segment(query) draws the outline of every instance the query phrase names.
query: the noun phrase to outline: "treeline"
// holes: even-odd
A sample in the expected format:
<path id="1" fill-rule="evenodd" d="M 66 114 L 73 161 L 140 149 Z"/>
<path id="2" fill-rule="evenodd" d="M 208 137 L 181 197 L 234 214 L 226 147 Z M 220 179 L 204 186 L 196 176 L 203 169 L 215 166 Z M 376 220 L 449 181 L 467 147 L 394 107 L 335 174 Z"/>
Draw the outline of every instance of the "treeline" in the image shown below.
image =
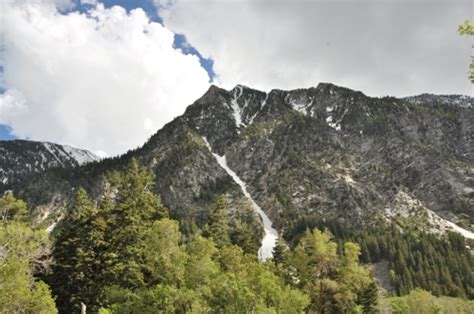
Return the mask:
<path id="1" fill-rule="evenodd" d="M 388 228 L 379 230 L 373 229 L 356 235 L 356 240 L 360 243 L 362 250 L 361 260 L 366 263 L 372 263 L 384 260 L 390 261 L 390 279 L 398 295 L 405 295 L 415 288 L 420 288 L 431 291 L 436 296 L 444 295 L 448 296 L 474 299 L 474 261 L 470 252 L 466 245 L 465 240 L 461 235 L 450 232 L 441 237 L 437 235 L 414 230 L 406 230 L 402 231 L 396 225 L 392 225 Z"/>
<path id="2" fill-rule="evenodd" d="M 83 189 L 78 190 L 71 208 L 50 236 L 39 226 L 29 220 L 26 205 L 9 194 L 0 198 L 0 313 L 78 313 L 83 302 L 89 312 L 112 313 L 371 313 L 391 311 L 398 313 L 418 313 L 415 303 L 433 301 L 439 313 L 473 313 L 473 303 L 461 299 L 436 298 L 424 291 L 416 291 L 403 298 L 383 298 L 370 271 L 370 266 L 360 263 L 386 258 L 403 244 L 405 234 L 387 234 L 385 239 L 378 233 L 340 234 L 317 228 L 307 228 L 290 248 L 281 240 L 276 247 L 273 259 L 263 263 L 258 261 L 256 253 L 260 243 L 255 240 L 255 213 L 244 210 L 237 213 L 229 213 L 225 196 L 219 197 L 209 212 L 204 227 L 200 228 L 190 221 L 179 222 L 169 218 L 169 214 L 159 197 L 152 192 L 154 179 L 148 170 L 133 160 L 125 170 L 107 174 L 104 196 L 98 201 L 92 201 Z M 381 239 L 376 250 L 370 242 Z M 391 237 L 402 244 L 390 245 Z M 460 239 L 453 238 L 448 247 Z M 407 245 L 407 251 L 415 248 Z"/>
<path id="3" fill-rule="evenodd" d="M 116 313 L 133 313 L 158 311 L 184 313 L 192 312 L 233 313 L 263 312 L 296 313 L 306 310 L 321 312 L 341 311 L 346 312 L 359 308 L 369 311 L 377 305 L 377 290 L 368 268 L 359 264 L 358 259 L 360 248 L 354 243 L 346 242 L 343 253 L 339 256 L 329 233 L 318 231 L 308 232 L 293 253 L 280 250 L 276 263 L 260 263 L 256 257 L 258 247 L 252 238 L 254 231 L 249 228 L 252 219 L 244 220 L 245 216 L 236 216 L 230 221 L 225 197 L 220 197 L 208 216 L 207 223 L 202 230 L 196 227 L 185 229 L 191 231 L 184 235 L 180 233 L 178 222 L 170 219 L 159 197 L 152 193 L 154 178 L 134 160 L 124 172 L 114 172 L 108 175 L 106 196 L 97 204 L 90 201 L 85 191 L 81 189 L 77 192 L 73 208 L 55 232 L 52 273 L 46 278 L 57 298 L 57 306 L 61 312 L 78 311 L 82 302 L 93 312 L 101 310 Z"/>
<path id="4" fill-rule="evenodd" d="M 353 241 L 359 244 L 361 248 L 360 261 L 365 264 L 376 263 L 382 261 L 389 261 L 390 275 L 391 282 L 397 295 L 404 295 L 416 288 L 427 290 L 437 296 L 443 295 L 463 298 L 474 299 L 474 260 L 464 238 L 457 233 L 449 232 L 442 236 L 425 232 L 419 228 L 410 227 L 406 224 L 402 227 L 396 222 L 360 230 L 353 229 L 334 221 L 324 221 L 320 219 L 308 217 L 297 221 L 292 228 L 285 233 L 285 237 L 296 242 L 306 229 L 320 228 L 321 229 L 328 228 L 338 241 L 340 247 L 344 241 Z"/>
<path id="5" fill-rule="evenodd" d="M 108 183 L 106 195 L 98 204 L 91 202 L 84 190 L 78 190 L 72 210 L 55 232 L 55 242 L 53 253 L 55 263 L 47 280 L 57 298 L 57 305 L 60 312 L 77 312 L 82 302 L 93 312 L 134 313 L 163 311 L 167 313 L 208 312 L 243 312 L 273 309 L 279 312 L 301 312 L 309 301 L 303 293 L 286 285 L 264 265 L 259 263 L 254 256 L 258 247 L 251 237 L 253 233 L 246 229 L 245 216 L 239 216 L 230 224 L 225 198 L 220 198 L 209 215 L 207 224 L 202 232 L 196 227 L 188 226 L 186 236 L 181 235 L 178 221 L 171 220 L 159 197 L 152 193 L 154 178 L 145 168 L 133 161 L 125 171 L 110 173 L 107 178 Z"/>

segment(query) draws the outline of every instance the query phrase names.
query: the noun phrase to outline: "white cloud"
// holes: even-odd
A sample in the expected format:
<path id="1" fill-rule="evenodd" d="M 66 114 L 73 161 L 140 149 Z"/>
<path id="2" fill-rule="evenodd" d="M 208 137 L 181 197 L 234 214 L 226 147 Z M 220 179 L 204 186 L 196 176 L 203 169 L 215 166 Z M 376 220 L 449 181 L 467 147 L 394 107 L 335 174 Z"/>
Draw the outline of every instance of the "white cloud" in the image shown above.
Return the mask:
<path id="1" fill-rule="evenodd" d="M 458 24 L 470 16 L 472 5 L 470 0 L 451 1 L 403 0 L 284 0 L 280 1 L 258 0 L 155 0 L 165 25 L 177 33 L 185 34 L 189 42 L 205 56 L 214 59 L 214 69 L 222 83 L 228 87 L 241 83 L 261 89 L 280 88 L 293 88 L 313 86 L 321 81 L 330 82 L 361 90 L 370 95 L 389 95 L 402 96 L 424 92 L 447 93 L 471 93 L 471 86 L 467 79 L 467 72 L 471 50 L 469 38 L 459 36 L 456 31 Z"/>
<path id="2" fill-rule="evenodd" d="M 97 0 L 80 0 L 81 2 L 81 4 L 95 5 L 97 4 Z"/>
<path id="3" fill-rule="evenodd" d="M 55 6 L 61 11 L 67 11 L 73 9 L 75 6 L 75 4 L 73 0 L 54 0 Z M 46 1 L 48 0 L 44 0 L 42 1 Z"/>
<path id="4" fill-rule="evenodd" d="M 7 91 L 0 99 L 0 123 L 11 125 L 13 134 L 19 137 L 65 143 L 79 147 L 114 155 L 143 144 L 159 127 L 184 111 L 185 107 L 203 94 L 209 85 L 207 72 L 202 68 L 197 57 L 185 54 L 173 48 L 174 34 L 159 24 L 150 22 L 141 8 L 128 13 L 120 7 L 105 9 L 100 3 L 90 11 L 88 15 L 76 13 L 64 15 L 58 13 L 52 2 L 40 1 L 28 1 L 20 4 L 11 2 L 6 5 L 4 29 L 0 31 L 5 39 L 4 61 L 5 65 L 4 82 Z"/>

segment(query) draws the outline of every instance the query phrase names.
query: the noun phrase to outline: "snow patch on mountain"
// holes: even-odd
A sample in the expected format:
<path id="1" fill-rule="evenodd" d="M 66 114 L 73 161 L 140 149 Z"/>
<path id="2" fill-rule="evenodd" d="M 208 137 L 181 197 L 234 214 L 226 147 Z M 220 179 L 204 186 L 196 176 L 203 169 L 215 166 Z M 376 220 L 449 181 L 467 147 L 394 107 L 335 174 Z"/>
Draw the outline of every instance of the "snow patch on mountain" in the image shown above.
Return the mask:
<path id="1" fill-rule="evenodd" d="M 213 153 L 212 149 L 209 143 L 205 137 L 202 137 L 207 147 L 220 166 L 231 176 L 235 183 L 239 185 L 244 195 L 248 198 L 257 214 L 261 217 L 263 223 L 264 229 L 264 235 L 261 246 L 258 251 L 258 256 L 259 260 L 264 261 L 269 258 L 273 257 L 273 249 L 279 236 L 277 230 L 272 227 L 273 224 L 269 218 L 261 208 L 254 200 L 251 196 L 247 189 L 246 185 L 234 171 L 228 167 L 225 156 L 220 156 L 217 154 Z"/>
<path id="2" fill-rule="evenodd" d="M 60 158 L 59 160 L 58 154 L 56 150 L 56 148 L 53 144 L 45 142 L 43 145 L 48 152 L 49 152 L 52 157 L 56 159 L 58 165 L 64 165 L 63 161 Z M 43 156 L 44 158 L 44 155 Z"/>
<path id="3" fill-rule="evenodd" d="M 263 109 L 266 105 L 267 104 L 268 94 L 266 94 L 264 99 L 261 104 L 260 109 L 260 110 Z"/>
<path id="4" fill-rule="evenodd" d="M 330 114 L 326 119 L 326 121 L 329 126 L 337 131 L 340 131 L 341 130 L 341 126 L 340 123 L 336 122 L 333 122 L 333 118 Z"/>
<path id="5" fill-rule="evenodd" d="M 236 126 L 238 129 L 242 124 L 242 110 L 239 105 L 238 103 L 238 99 L 242 96 L 243 92 L 243 87 L 239 85 L 238 85 L 234 88 L 233 97 L 230 102 L 231 103 L 231 107 L 233 111 L 233 114 Z"/>
<path id="6" fill-rule="evenodd" d="M 63 145 L 62 147 L 67 154 L 69 156 L 77 161 L 79 165 L 82 165 L 89 162 L 96 161 L 100 160 L 100 157 L 96 155 L 89 151 L 75 148 L 68 145 Z"/>
<path id="7" fill-rule="evenodd" d="M 99 160 L 100 158 L 94 154 L 88 151 L 72 147 L 68 145 L 62 145 L 45 142 L 43 145 L 46 149 L 57 161 L 59 165 L 64 165 L 64 160 L 72 159 L 76 161 L 80 165 L 90 162 Z"/>
<path id="8" fill-rule="evenodd" d="M 0 184 L 5 184 L 13 182 L 18 178 L 33 173 L 41 172 L 53 167 L 57 167 L 70 168 L 82 165 L 86 163 L 99 160 L 100 158 L 94 154 L 86 150 L 78 149 L 70 146 L 57 144 L 46 142 L 39 142 L 23 140 L 15 140 L 13 141 L 0 141 Z"/>
<path id="9" fill-rule="evenodd" d="M 293 99 L 290 99 L 290 103 L 293 109 L 304 114 L 305 115 L 307 115 L 307 108 L 311 106 L 313 101 L 313 99 L 311 99 L 309 103 L 303 102 L 299 102 Z"/>

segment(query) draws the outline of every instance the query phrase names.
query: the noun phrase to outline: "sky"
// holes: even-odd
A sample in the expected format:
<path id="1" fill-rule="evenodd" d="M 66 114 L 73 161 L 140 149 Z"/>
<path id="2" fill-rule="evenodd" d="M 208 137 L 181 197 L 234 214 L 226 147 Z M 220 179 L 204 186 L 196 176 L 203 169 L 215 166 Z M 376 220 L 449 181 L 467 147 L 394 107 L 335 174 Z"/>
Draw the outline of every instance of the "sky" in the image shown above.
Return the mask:
<path id="1" fill-rule="evenodd" d="M 370 96 L 407 96 L 426 92 L 440 94 L 474 94 L 466 75 L 471 53 L 471 39 L 457 35 L 457 26 L 474 13 L 471 0 L 185 0 L 2 0 L 0 7 L 0 139 L 23 138 L 61 143 L 88 149 L 103 156 L 118 155 L 141 145 L 163 125 L 184 112 L 185 108 L 204 93 L 211 83 L 228 89 L 240 84 L 267 91 L 274 88 L 289 89 L 315 86 L 320 82 L 329 82 L 361 91 Z"/>

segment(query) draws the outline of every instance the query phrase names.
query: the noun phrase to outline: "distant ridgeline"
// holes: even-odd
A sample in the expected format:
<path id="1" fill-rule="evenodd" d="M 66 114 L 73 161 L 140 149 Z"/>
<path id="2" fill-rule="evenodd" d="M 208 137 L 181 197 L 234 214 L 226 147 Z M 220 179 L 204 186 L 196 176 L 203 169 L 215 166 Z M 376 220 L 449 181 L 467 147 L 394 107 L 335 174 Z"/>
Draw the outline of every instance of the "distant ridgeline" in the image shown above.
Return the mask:
<path id="1" fill-rule="evenodd" d="M 317 87 L 287 91 L 273 90 L 267 93 L 239 85 L 229 91 L 213 86 L 200 98 L 187 108 L 186 112 L 163 127 L 142 146 L 121 156 L 74 167 L 61 167 L 25 175 L 20 170 L 10 171 L 6 183 L 0 188 L 13 190 L 16 196 L 28 202 L 33 209 L 33 214 L 49 223 L 63 216 L 79 187 L 83 187 L 93 200 L 100 200 L 107 188 L 106 175 L 111 171 L 124 169 L 133 158 L 156 175 L 154 192 L 160 195 L 171 216 L 189 226 L 191 221 L 202 229 L 209 220 L 209 211 L 223 194 L 228 204 L 229 220 L 241 215 L 241 208 L 254 209 L 253 202 L 262 209 L 282 238 L 293 248 L 308 228 L 328 228 L 338 241 L 349 240 L 360 243 L 363 263 L 391 262 L 386 271 L 395 293 L 404 294 L 418 286 L 437 294 L 473 298 L 473 260 L 466 245 L 473 246 L 474 198 L 474 119 L 473 98 L 459 95 L 422 95 L 404 98 L 385 97 L 373 98 L 356 91 L 322 82 Z M 262 228 L 253 228 L 252 238 L 263 236 Z M 34 166 L 33 160 L 24 163 Z"/>
<path id="2" fill-rule="evenodd" d="M 7 141 L 0 141 L 0 187 L 4 187 L 29 175 L 47 170 L 53 168 L 71 169 L 89 162 L 98 161 L 99 157 L 87 150 L 79 149 L 66 145 L 62 145 L 45 142 L 40 142 L 21 140 L 11 140 Z"/>

